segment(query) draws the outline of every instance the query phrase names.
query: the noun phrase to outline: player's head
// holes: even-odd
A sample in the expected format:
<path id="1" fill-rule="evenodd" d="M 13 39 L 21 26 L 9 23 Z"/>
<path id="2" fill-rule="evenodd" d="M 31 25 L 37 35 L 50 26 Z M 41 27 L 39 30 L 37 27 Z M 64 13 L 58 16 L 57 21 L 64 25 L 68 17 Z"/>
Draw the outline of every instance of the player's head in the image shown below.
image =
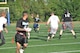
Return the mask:
<path id="1" fill-rule="evenodd" d="M 6 17 L 6 13 L 7 12 L 3 11 L 1 12 L 1 16 Z"/>
<path id="2" fill-rule="evenodd" d="M 39 17 L 39 14 L 37 14 L 37 17 Z"/>
<path id="3" fill-rule="evenodd" d="M 65 9 L 65 13 L 64 11 L 65 14 L 70 13 L 68 9 Z"/>
<path id="4" fill-rule="evenodd" d="M 23 13 L 23 17 L 28 18 L 28 12 L 27 11 L 23 11 L 22 15 Z"/>
<path id="5" fill-rule="evenodd" d="M 51 15 L 54 15 L 54 12 L 51 12 Z"/>

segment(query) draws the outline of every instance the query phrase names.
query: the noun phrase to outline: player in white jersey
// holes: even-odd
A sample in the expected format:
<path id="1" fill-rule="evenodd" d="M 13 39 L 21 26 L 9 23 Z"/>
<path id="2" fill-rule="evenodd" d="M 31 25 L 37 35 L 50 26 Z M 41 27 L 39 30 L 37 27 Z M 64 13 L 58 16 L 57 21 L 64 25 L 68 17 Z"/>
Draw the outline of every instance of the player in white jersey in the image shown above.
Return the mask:
<path id="1" fill-rule="evenodd" d="M 51 15 L 46 24 L 49 25 L 50 23 L 50 30 L 48 36 L 47 41 L 51 38 L 53 38 L 56 33 L 58 29 L 58 24 L 60 21 L 58 17 L 59 16 L 54 15 L 53 11 L 51 14 Z"/>
<path id="2" fill-rule="evenodd" d="M 6 13 L 4 12 L 1 13 L 0 22 L 0 37 L 1 41 L 0 46 L 6 43 L 5 42 L 5 41 L 3 33 L 3 28 L 7 34 L 8 32 L 8 31 L 6 27 L 7 19 L 4 17 L 6 17 Z"/>

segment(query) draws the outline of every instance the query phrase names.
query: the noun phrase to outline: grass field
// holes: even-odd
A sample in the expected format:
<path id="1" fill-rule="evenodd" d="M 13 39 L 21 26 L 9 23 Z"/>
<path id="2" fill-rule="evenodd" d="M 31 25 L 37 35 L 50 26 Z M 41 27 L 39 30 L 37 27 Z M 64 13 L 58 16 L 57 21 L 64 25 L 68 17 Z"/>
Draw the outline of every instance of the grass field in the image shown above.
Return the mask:
<path id="1" fill-rule="evenodd" d="M 51 41 L 46 42 L 48 41 L 46 41 L 48 32 L 47 30 L 48 30 L 46 26 L 45 28 L 45 24 L 40 24 L 40 32 L 39 33 L 35 33 L 32 29 L 31 35 L 31 39 L 29 39 L 29 43 L 27 48 L 26 48 L 24 53 L 80 53 L 80 23 L 78 22 L 74 22 L 74 29 L 76 33 L 77 37 L 77 39 L 74 39 L 74 38 L 70 32 L 70 31 L 67 30 L 64 32 L 62 37 L 60 41 L 58 38 L 60 29 L 60 26 L 59 29 L 56 35 L 55 34 L 55 38 L 50 40 Z M 5 38 L 6 40 L 6 44 L 2 46 L 0 46 L 0 53 L 15 53 L 15 52 L 16 48 L 15 50 L 16 46 L 15 48 L 16 45 L 11 43 L 12 36 L 13 38 L 16 32 L 15 29 L 15 24 L 11 24 L 11 26 L 8 26 L 9 33 L 7 35 L 4 31 Z M 30 24 L 30 27 L 32 27 L 32 24 Z"/>

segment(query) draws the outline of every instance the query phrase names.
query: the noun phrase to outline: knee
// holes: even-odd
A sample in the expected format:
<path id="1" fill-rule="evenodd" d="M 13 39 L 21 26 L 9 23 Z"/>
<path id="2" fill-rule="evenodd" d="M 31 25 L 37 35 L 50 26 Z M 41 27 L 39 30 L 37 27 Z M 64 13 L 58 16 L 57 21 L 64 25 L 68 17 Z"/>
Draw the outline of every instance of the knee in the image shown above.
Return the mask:
<path id="1" fill-rule="evenodd" d="M 25 49 L 28 45 L 29 44 L 24 44 Z"/>
<path id="2" fill-rule="evenodd" d="M 16 47 L 17 45 L 17 49 L 18 51 L 21 47 L 21 46 L 17 41 Z"/>

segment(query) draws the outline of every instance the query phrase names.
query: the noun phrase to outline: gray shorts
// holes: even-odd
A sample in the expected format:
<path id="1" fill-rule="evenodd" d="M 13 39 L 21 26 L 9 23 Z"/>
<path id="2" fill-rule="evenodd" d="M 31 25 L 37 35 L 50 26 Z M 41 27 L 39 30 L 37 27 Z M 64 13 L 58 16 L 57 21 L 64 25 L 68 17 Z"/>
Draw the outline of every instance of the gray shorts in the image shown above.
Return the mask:
<path id="1" fill-rule="evenodd" d="M 5 43 L 5 41 L 4 37 L 3 32 L 0 32 L 0 37 L 1 41 Z"/>
<path id="2" fill-rule="evenodd" d="M 71 22 L 64 22 L 62 25 L 62 30 L 64 30 L 68 28 L 69 30 L 73 30 L 73 28 Z"/>

